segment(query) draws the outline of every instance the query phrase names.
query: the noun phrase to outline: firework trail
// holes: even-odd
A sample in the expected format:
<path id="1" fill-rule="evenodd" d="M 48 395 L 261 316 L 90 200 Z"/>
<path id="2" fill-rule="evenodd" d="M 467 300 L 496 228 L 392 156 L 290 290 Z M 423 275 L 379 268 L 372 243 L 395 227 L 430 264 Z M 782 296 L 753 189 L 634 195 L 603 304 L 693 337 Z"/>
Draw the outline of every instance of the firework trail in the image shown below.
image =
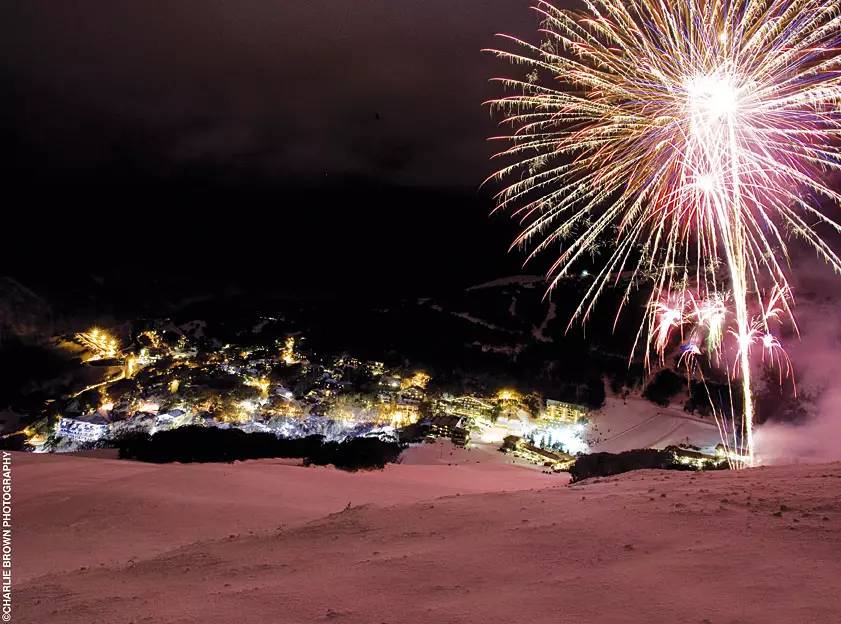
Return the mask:
<path id="1" fill-rule="evenodd" d="M 604 289 L 623 282 L 625 302 L 633 289 L 648 281 L 651 294 L 637 341 L 663 359 L 671 337 L 692 325 L 681 359 L 694 362 L 702 353 L 715 362 L 723 359 L 742 396 L 741 436 L 733 429 L 726 437 L 746 450 L 745 464 L 754 463 L 751 348 L 762 346 L 764 360 L 791 372 L 779 339 L 771 332 L 784 322 L 794 325 L 787 239 L 800 237 L 840 273 L 841 261 L 821 235 L 841 227 L 823 211 L 840 203 L 841 197 L 826 182 L 841 160 L 841 71 L 841 0 L 585 0 L 581 11 L 559 9 L 543 1 L 535 7 L 542 20 L 538 46 L 503 34 L 511 49 L 489 51 L 525 69 L 523 78 L 496 78 L 508 93 L 490 103 L 512 132 L 500 138 L 509 144 L 496 156 L 509 162 L 488 179 L 503 182 L 496 208 L 508 211 L 524 225 L 513 246 L 529 246 L 528 259 L 563 241 L 566 246 L 549 271 L 552 289 L 581 257 L 612 238 L 611 250 L 570 321 L 586 321 Z"/>

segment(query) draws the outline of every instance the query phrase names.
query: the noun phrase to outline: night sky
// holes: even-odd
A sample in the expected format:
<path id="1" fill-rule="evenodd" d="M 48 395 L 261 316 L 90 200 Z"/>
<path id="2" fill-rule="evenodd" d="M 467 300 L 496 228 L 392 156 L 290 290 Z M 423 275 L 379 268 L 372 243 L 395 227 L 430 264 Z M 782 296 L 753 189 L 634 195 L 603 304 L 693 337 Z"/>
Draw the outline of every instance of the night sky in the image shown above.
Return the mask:
<path id="1" fill-rule="evenodd" d="M 308 0 L 301 2 L 182 0 L 178 2 L 110 0 L 62 2 L 7 0 L 0 9 L 0 135 L 7 155 L 4 265 L 9 273 L 33 276 L 152 274 L 203 281 L 254 281 L 272 288 L 417 292 L 462 285 L 518 271 L 521 257 L 505 252 L 516 227 L 501 218 L 489 218 L 489 191 L 477 189 L 490 170 L 491 147 L 485 139 L 497 130 L 482 102 L 495 93 L 487 78 L 509 70 L 479 50 L 493 44 L 497 30 L 532 37 L 538 20 L 526 0 Z"/>

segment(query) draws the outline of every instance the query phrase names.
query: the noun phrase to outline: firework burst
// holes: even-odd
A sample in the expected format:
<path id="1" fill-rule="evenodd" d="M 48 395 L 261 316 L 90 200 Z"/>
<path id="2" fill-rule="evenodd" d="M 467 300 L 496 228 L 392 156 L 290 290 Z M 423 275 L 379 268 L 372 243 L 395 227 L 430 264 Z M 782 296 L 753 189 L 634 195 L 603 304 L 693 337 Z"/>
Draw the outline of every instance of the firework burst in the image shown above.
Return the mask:
<path id="1" fill-rule="evenodd" d="M 622 283 L 626 302 L 632 290 L 647 281 L 651 295 L 637 340 L 662 357 L 672 334 L 689 322 L 693 327 L 680 359 L 693 362 L 701 355 L 732 359 L 724 365 L 742 391 L 741 434 L 730 441 L 746 450 L 746 463 L 754 463 L 751 348 L 762 345 L 764 359 L 791 370 L 769 321 L 793 323 L 787 242 L 793 236 L 803 239 L 840 273 L 841 261 L 823 238 L 821 232 L 841 229 L 823 210 L 841 203 L 841 196 L 827 185 L 828 174 L 840 167 L 841 83 L 841 0 L 585 0 L 581 11 L 563 10 L 541 1 L 535 8 L 542 20 L 540 45 L 503 35 L 511 49 L 490 52 L 526 69 L 525 78 L 499 78 L 509 94 L 490 102 L 510 131 L 499 157 L 509 161 L 490 178 L 505 182 L 497 198 L 498 209 L 510 211 L 524 226 L 514 245 L 530 248 L 529 259 L 557 243 L 565 244 L 549 272 L 551 289 L 579 259 L 607 239 L 613 245 L 571 320 L 585 321 L 605 288 Z"/>

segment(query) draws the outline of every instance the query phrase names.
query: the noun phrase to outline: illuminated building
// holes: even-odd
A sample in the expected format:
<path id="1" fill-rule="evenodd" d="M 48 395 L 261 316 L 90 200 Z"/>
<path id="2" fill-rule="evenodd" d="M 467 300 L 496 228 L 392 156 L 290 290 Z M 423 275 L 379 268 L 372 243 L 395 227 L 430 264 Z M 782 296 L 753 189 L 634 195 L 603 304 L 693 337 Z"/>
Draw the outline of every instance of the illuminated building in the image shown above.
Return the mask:
<path id="1" fill-rule="evenodd" d="M 370 375 L 374 377 L 378 377 L 383 375 L 385 371 L 385 366 L 383 362 L 375 361 L 368 361 L 366 367 L 367 371 Z"/>
<path id="2" fill-rule="evenodd" d="M 120 350 L 120 346 L 118 340 L 105 331 L 95 327 L 87 332 L 76 333 L 76 340 L 93 354 L 84 361 L 93 361 L 101 359 L 109 359 L 117 357 Z"/>
<path id="3" fill-rule="evenodd" d="M 580 405 L 548 399 L 546 401 L 546 409 L 540 414 L 540 420 L 546 423 L 576 423 L 586 418 L 588 414 L 588 409 Z"/>
<path id="4" fill-rule="evenodd" d="M 155 429 L 169 428 L 180 425 L 184 421 L 187 414 L 186 410 L 175 408 L 177 409 L 172 409 L 165 413 L 156 416 L 154 422 Z"/>
<path id="5" fill-rule="evenodd" d="M 83 442 L 91 442 L 96 441 L 103 437 L 106 433 L 108 423 L 103 417 L 96 413 L 92 415 L 75 418 L 71 418 L 63 417 L 59 419 L 57 432 L 60 436 Z"/>
<path id="6" fill-rule="evenodd" d="M 451 435 L 451 439 L 453 443 L 459 446 L 465 446 L 469 443 L 470 437 L 470 430 L 465 427 L 456 427 Z"/>
<path id="7" fill-rule="evenodd" d="M 566 453 L 559 451 L 552 451 L 541 448 L 525 441 L 518 436 L 511 435 L 506 437 L 500 450 L 504 452 L 509 453 L 533 463 L 549 467 L 555 470 L 563 470 L 568 468 L 574 461 L 574 457 Z"/>
<path id="8" fill-rule="evenodd" d="M 456 444 L 464 446 L 468 443 L 470 437 L 470 433 L 467 422 L 463 418 L 452 415 L 434 416 L 430 422 L 430 436 L 435 437 L 449 438 Z"/>
<path id="9" fill-rule="evenodd" d="M 395 428 L 404 427 L 416 423 L 420 418 L 420 412 L 418 406 L 414 404 L 407 404 L 399 403 L 387 407 L 382 413 L 385 417 L 384 422 Z"/>
<path id="10" fill-rule="evenodd" d="M 450 415 L 445 415 L 443 416 L 435 416 L 430 421 L 430 435 L 438 437 L 450 437 L 455 429 L 461 422 L 461 417 Z"/>
<path id="11" fill-rule="evenodd" d="M 416 386 L 409 386 L 402 389 L 397 393 L 398 399 L 401 403 L 412 404 L 416 405 L 422 403 L 426 398 L 426 394 L 424 390 Z"/>
<path id="12" fill-rule="evenodd" d="M 689 465 L 697 469 L 713 469 L 721 466 L 726 462 L 735 460 L 727 456 L 726 453 L 720 452 L 716 447 L 716 453 L 712 455 L 688 448 L 677 446 L 668 446 L 663 450 L 673 452 L 677 462 L 685 465 Z M 723 449 L 723 445 L 719 444 L 719 446 Z"/>
<path id="13" fill-rule="evenodd" d="M 354 357 L 348 356 L 340 356 L 334 360 L 334 366 L 338 368 L 345 368 L 356 369 L 361 368 L 362 364 L 360 360 Z"/>
<path id="14" fill-rule="evenodd" d="M 466 417 L 472 419 L 491 419 L 495 411 L 495 407 L 491 402 L 469 395 L 457 397 L 451 397 L 446 396 L 438 402 L 438 407 L 444 414 Z"/>
<path id="15" fill-rule="evenodd" d="M 158 413 L 160 408 L 160 404 L 156 402 L 146 400 L 142 400 L 137 403 L 133 411 L 138 412 L 149 413 L 154 414 Z"/>

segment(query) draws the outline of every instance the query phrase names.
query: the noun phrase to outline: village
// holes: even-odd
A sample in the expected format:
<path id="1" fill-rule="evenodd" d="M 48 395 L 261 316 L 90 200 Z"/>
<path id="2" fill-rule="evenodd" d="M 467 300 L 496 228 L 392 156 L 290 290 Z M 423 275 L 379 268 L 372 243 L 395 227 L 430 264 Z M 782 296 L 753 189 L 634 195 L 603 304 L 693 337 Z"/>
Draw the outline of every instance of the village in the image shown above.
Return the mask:
<path id="1" fill-rule="evenodd" d="M 428 372 L 405 367 L 391 368 L 381 361 L 365 360 L 348 355 L 321 356 L 306 348 L 306 337 L 287 334 L 268 343 L 244 345 L 214 344 L 162 321 L 133 335 L 126 344 L 114 333 L 96 327 L 64 338 L 64 346 L 79 353 L 80 365 L 97 373 L 89 384 L 51 402 L 46 414 L 26 428 L 28 446 L 35 451 L 63 452 L 101 446 L 126 435 L 142 432 L 150 434 L 190 425 L 240 429 L 247 432 L 269 432 L 288 439 L 320 434 L 329 442 L 364 436 L 403 442 L 433 441 L 444 437 L 459 446 L 488 445 L 552 470 L 567 468 L 577 454 L 586 452 L 587 407 L 505 387 L 459 395 L 436 386 Z"/>

